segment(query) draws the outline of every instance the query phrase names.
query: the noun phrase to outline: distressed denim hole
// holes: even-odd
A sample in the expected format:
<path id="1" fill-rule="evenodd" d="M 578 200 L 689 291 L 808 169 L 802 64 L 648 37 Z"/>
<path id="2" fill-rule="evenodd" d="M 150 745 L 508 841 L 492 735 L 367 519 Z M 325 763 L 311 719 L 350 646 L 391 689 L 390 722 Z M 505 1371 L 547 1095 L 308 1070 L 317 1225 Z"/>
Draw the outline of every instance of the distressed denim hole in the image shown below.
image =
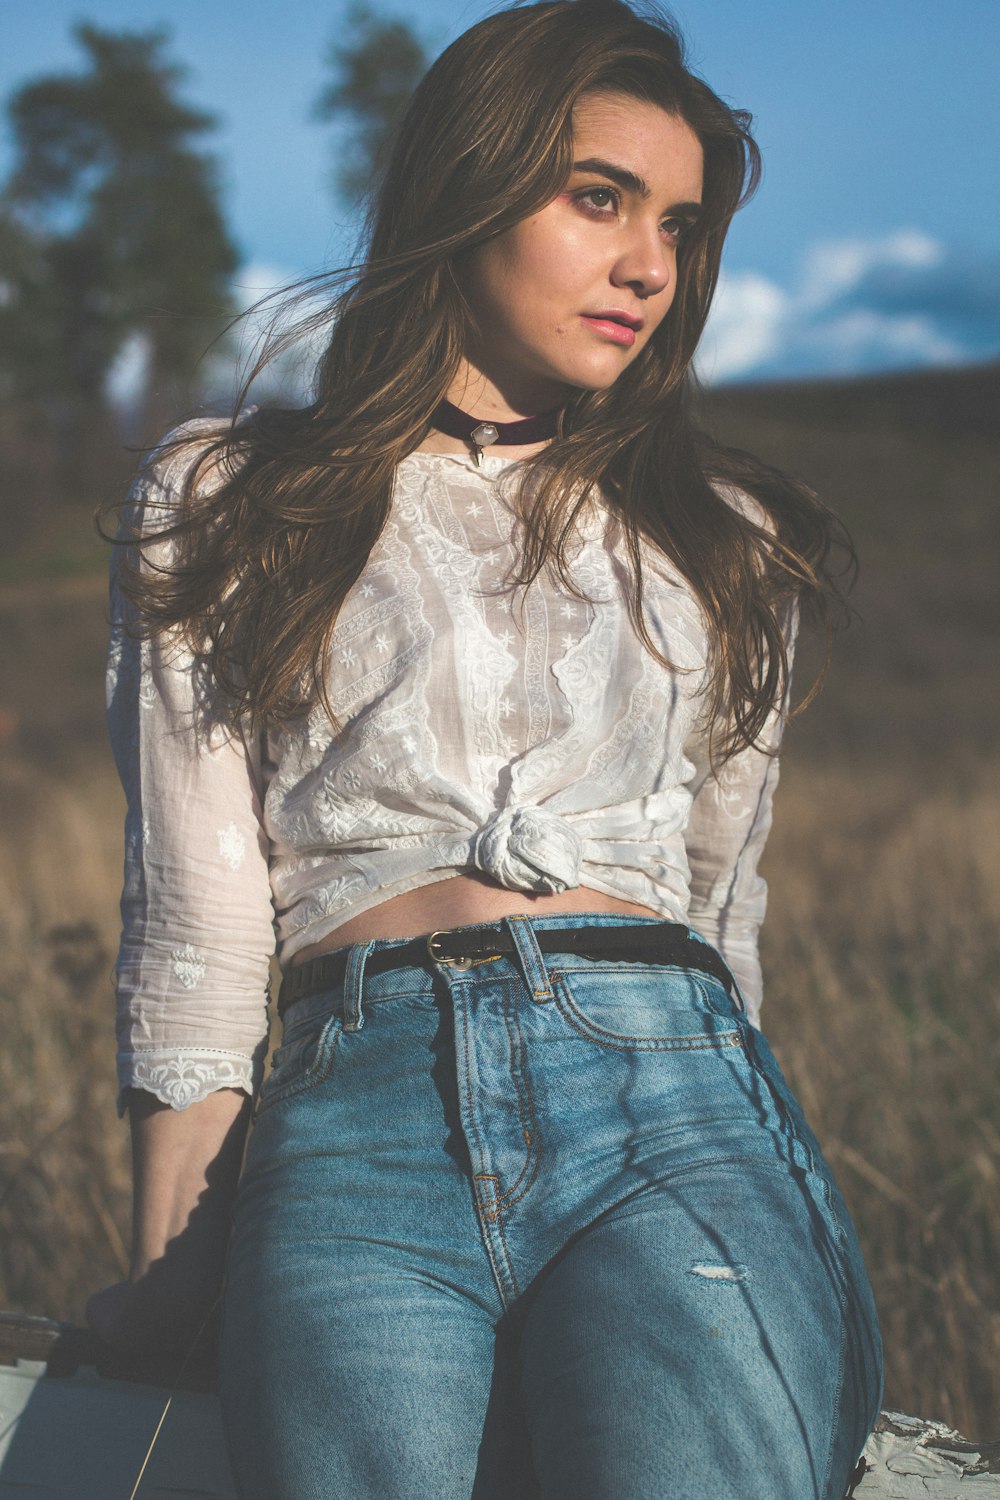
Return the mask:
<path id="1" fill-rule="evenodd" d="M 732 1284 L 747 1281 L 750 1277 L 749 1268 L 739 1263 L 731 1264 L 717 1264 L 697 1263 L 690 1268 L 692 1274 L 706 1280 Z"/>

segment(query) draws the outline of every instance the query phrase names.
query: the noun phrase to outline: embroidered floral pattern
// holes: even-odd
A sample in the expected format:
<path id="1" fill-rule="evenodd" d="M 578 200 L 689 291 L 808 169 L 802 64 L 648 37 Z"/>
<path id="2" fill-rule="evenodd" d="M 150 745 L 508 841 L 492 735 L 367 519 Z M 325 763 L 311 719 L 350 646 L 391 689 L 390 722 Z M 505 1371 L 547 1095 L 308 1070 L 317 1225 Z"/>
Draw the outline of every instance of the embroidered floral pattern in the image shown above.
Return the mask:
<path id="1" fill-rule="evenodd" d="M 195 988 L 204 976 L 206 971 L 206 965 L 203 958 L 191 944 L 186 944 L 181 948 L 173 950 L 171 955 L 173 971 L 182 986 L 189 990 Z"/>
<path id="2" fill-rule="evenodd" d="M 710 772 L 702 714 L 711 658 L 702 613 L 691 591 L 662 557 L 649 555 L 644 608 L 651 637 L 672 667 L 667 670 L 638 643 L 628 615 L 625 558 L 612 519 L 595 499 L 584 509 L 570 567 L 579 596 L 546 571 L 525 591 L 508 585 L 521 553 L 514 466 L 489 457 L 481 471 L 462 456 L 414 454 L 399 467 L 390 518 L 335 623 L 326 680 L 337 728 L 319 703 L 302 720 L 255 739 L 226 728 L 199 663 L 175 642 L 140 641 L 123 627 L 128 611 L 114 592 L 107 674 L 110 723 L 129 799 L 123 943 L 119 966 L 120 1031 L 138 1083 L 180 1108 L 215 1087 L 245 1086 L 266 1023 L 263 999 L 275 925 L 283 961 L 394 895 L 476 867 L 514 891 L 562 891 L 582 886 L 691 923 L 719 948 L 736 972 L 753 1018 L 760 993 L 755 938 L 766 897 L 756 866 L 769 824 L 777 762 L 754 749 L 732 759 L 718 782 Z M 178 455 L 136 488 L 136 508 L 168 521 L 185 459 Z M 782 714 L 774 711 L 766 742 L 778 744 Z"/>
<path id="3" fill-rule="evenodd" d="M 225 865 L 233 872 L 237 871 L 244 862 L 246 850 L 246 839 L 233 821 L 218 830 L 217 835 L 220 855 Z"/>
<path id="4" fill-rule="evenodd" d="M 175 1109 L 183 1109 L 221 1088 L 236 1088 L 252 1094 L 254 1066 L 251 1060 L 237 1057 L 202 1055 L 180 1052 L 174 1057 L 152 1059 L 136 1053 L 122 1086 L 139 1088 L 151 1093 Z"/>

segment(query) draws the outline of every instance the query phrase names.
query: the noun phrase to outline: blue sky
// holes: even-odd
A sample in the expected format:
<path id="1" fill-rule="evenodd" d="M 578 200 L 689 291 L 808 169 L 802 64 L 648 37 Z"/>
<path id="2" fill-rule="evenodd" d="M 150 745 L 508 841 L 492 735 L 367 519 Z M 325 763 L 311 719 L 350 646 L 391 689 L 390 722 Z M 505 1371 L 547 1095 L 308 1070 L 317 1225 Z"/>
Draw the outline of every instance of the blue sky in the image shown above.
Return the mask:
<path id="1" fill-rule="evenodd" d="M 700 361 L 704 375 L 716 379 L 837 373 L 961 362 L 1000 355 L 1000 133 L 996 97 L 1000 42 L 1000 3 L 990 0 L 680 0 L 671 8 L 688 38 L 691 62 L 728 100 L 752 111 L 765 159 L 764 187 L 733 228 L 718 304 Z M 239 6 L 215 0 L 47 0 L 32 6 L 7 0 L 0 10 L 0 92 L 5 97 L 24 79 L 77 65 L 69 28 L 75 19 L 89 19 L 106 28 L 171 30 L 173 56 L 188 66 L 187 98 L 218 113 L 221 128 L 216 138 L 229 217 L 246 263 L 238 279 L 247 302 L 265 289 L 349 257 L 356 229 L 335 207 L 327 186 L 332 131 L 310 122 L 310 106 L 325 80 L 324 55 L 346 17 L 347 0 L 258 0 Z M 434 51 L 493 8 L 477 0 L 459 6 L 428 0 L 416 7 L 402 1 L 379 8 L 411 18 Z M 0 173 L 10 159 L 6 141 L 0 148 Z"/>

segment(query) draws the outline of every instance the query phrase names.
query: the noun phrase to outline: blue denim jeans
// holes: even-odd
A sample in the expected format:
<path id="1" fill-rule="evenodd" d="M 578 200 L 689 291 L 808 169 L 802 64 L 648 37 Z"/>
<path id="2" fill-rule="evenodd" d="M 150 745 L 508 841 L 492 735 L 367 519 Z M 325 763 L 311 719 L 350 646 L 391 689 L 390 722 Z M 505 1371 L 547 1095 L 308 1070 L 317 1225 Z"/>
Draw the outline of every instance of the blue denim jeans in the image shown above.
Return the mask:
<path id="1" fill-rule="evenodd" d="M 874 1306 L 854 1231 L 830 1171 L 765 1042 L 719 982 L 692 969 L 540 953 L 533 932 L 568 918 L 508 919 L 519 952 L 458 967 L 431 963 L 364 977 L 369 944 L 353 948 L 345 986 L 303 999 L 286 1012 L 283 1041 L 262 1091 L 238 1203 L 227 1278 L 222 1355 L 223 1408 L 234 1471 L 243 1500 L 800 1500 L 839 1500 L 881 1404 L 881 1354 Z M 573 914 L 573 925 L 621 925 L 622 917 Z"/>

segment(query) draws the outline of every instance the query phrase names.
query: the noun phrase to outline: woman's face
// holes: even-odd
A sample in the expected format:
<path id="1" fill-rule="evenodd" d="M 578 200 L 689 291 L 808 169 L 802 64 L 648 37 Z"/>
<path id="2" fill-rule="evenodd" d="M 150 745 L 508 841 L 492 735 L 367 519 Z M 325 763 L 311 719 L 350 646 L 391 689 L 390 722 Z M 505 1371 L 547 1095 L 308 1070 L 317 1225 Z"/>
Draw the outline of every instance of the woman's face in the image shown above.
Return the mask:
<path id="1" fill-rule="evenodd" d="M 573 113 L 573 169 L 565 189 L 543 209 L 470 252 L 463 268 L 462 283 L 479 323 L 480 335 L 468 353 L 465 392 L 493 397 L 520 415 L 562 404 L 572 388 L 600 389 L 610 386 L 643 349 L 668 312 L 676 291 L 678 246 L 697 215 L 702 195 L 703 153 L 697 137 L 686 123 L 655 105 L 618 93 L 584 95 Z"/>

